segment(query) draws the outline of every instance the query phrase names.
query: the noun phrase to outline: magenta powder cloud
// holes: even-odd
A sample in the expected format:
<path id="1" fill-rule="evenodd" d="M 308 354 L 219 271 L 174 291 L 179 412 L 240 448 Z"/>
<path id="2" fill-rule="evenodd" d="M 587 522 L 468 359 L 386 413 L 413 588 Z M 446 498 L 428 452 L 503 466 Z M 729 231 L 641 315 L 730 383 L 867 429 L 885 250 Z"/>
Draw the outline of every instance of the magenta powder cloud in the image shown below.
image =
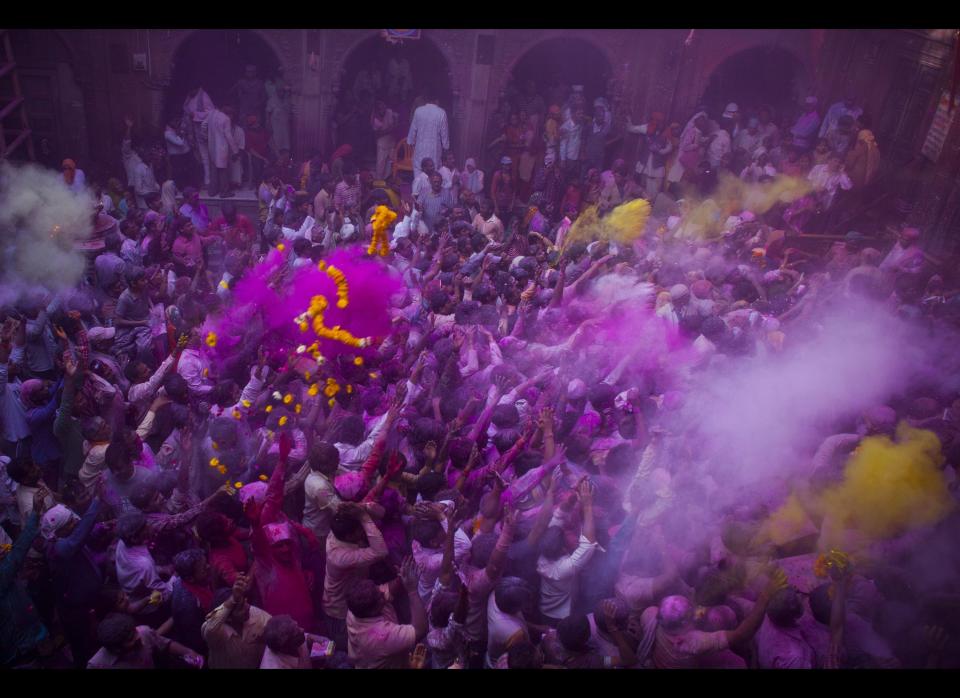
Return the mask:
<path id="1" fill-rule="evenodd" d="M 324 315 L 324 324 L 329 327 L 339 326 L 357 337 L 384 338 L 391 330 L 389 313 L 390 297 L 400 289 L 399 281 L 389 275 L 383 263 L 366 256 L 360 246 L 338 251 L 324 261 L 343 271 L 349 290 L 347 308 L 337 308 L 336 284 L 328 274 L 312 264 L 293 270 L 288 268 L 288 252 L 273 250 L 240 281 L 234 286 L 232 302 L 217 316 L 209 319 L 202 329 L 203 337 L 212 331 L 217 337 L 216 347 L 204 346 L 213 363 L 220 364 L 232 354 L 250 332 L 260 333 L 259 342 L 272 356 L 285 355 L 300 345 L 309 345 L 318 339 L 311 329 L 302 333 L 294 319 L 307 310 L 314 295 L 325 295 L 329 305 Z M 322 339 L 319 343 L 321 353 L 329 360 L 343 353 L 357 353 L 356 349 L 334 340 Z"/>

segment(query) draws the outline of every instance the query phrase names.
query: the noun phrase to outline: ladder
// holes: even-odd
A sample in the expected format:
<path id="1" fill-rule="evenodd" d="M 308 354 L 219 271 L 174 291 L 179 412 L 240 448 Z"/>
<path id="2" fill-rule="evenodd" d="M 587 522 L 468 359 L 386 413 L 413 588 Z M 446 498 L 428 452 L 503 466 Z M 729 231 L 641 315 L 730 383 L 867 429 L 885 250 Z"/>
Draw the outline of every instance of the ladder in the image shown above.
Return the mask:
<path id="1" fill-rule="evenodd" d="M 0 160 L 7 159 L 19 149 L 25 145 L 27 158 L 34 161 L 34 147 L 23 95 L 21 89 L 13 54 L 10 33 L 8 29 L 0 29 L 3 47 L 3 57 L 0 63 L 0 81 L 10 80 L 12 91 L 0 89 Z M 18 128 L 11 130 L 4 126 L 5 120 L 17 111 L 19 116 Z"/>

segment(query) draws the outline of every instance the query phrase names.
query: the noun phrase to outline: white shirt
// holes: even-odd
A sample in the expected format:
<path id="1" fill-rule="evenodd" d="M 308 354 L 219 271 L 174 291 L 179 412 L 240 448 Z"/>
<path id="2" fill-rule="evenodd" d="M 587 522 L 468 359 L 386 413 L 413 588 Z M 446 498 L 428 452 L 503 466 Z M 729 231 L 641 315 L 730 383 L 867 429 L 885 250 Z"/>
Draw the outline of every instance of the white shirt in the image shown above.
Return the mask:
<path id="1" fill-rule="evenodd" d="M 166 149 L 169 155 L 174 156 L 186 154 L 190 152 L 190 147 L 186 140 L 179 135 L 176 131 L 168 126 L 165 130 L 164 135 Z"/>
<path id="2" fill-rule="evenodd" d="M 571 609 L 571 599 L 575 589 L 577 573 L 585 567 L 598 547 L 596 542 L 591 543 L 585 536 L 581 535 L 577 549 L 570 555 L 552 561 L 542 557 L 538 560 L 537 570 L 541 578 L 541 593 L 540 608 L 542 613 L 550 618 L 561 619 L 569 617 Z"/>

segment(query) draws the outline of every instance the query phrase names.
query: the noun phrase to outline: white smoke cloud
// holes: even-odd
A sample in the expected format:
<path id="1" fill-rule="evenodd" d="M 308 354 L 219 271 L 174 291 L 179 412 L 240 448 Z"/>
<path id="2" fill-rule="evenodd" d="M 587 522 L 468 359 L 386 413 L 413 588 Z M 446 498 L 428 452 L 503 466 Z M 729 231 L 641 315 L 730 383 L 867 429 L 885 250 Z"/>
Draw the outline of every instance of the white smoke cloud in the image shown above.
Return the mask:
<path id="1" fill-rule="evenodd" d="M 33 164 L 19 165 L 4 163 L 0 166 L 0 248 L 2 252 L 2 265 L 0 269 L 0 303 L 13 303 L 23 295 L 39 288 L 55 292 L 71 287 L 81 279 L 85 264 L 84 254 L 74 249 L 74 243 L 89 237 L 93 229 L 92 219 L 94 200 L 89 191 L 78 194 L 68 189 L 59 173 Z"/>

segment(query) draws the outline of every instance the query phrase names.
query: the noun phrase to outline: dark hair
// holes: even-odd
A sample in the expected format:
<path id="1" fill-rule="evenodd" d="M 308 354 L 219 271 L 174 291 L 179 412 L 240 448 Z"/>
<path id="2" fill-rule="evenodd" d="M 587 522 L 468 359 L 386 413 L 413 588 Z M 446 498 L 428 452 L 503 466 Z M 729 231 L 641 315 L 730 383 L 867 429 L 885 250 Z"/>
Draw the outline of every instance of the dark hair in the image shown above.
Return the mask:
<path id="1" fill-rule="evenodd" d="M 197 548 L 192 548 L 178 553 L 173 557 L 173 563 L 176 574 L 182 579 L 189 581 L 193 580 L 196 566 L 200 561 L 206 558 L 205 552 Z"/>
<path id="2" fill-rule="evenodd" d="M 616 391 L 613 386 L 603 382 L 601 382 L 590 388 L 587 395 L 589 401 L 595 409 L 601 410 L 613 407 Z"/>
<path id="3" fill-rule="evenodd" d="M 522 475 L 541 465 L 543 461 L 543 456 L 540 452 L 527 450 L 520 453 L 516 458 L 513 465 L 516 475 Z"/>
<path id="4" fill-rule="evenodd" d="M 132 360 L 126 364 L 123 370 L 124 375 L 128 382 L 130 382 L 132 386 L 138 378 L 138 375 L 140 366 L 144 366 L 143 362 Z"/>
<path id="5" fill-rule="evenodd" d="M 830 584 L 825 583 L 812 590 L 809 595 L 809 603 L 813 617 L 820 623 L 829 626 L 832 612 L 832 601 L 829 594 Z"/>
<path id="6" fill-rule="evenodd" d="M 111 613 L 97 625 L 97 636 L 99 643 L 109 650 L 115 650 L 120 648 L 130 640 L 132 634 L 136 632 L 136 623 L 131 615 L 118 613 Z"/>
<path id="7" fill-rule="evenodd" d="M 411 443 L 416 446 L 422 446 L 430 441 L 434 441 L 438 443 L 442 440 L 445 434 L 445 430 L 442 423 L 432 418 L 425 417 L 416 419 L 413 423 L 408 437 Z"/>
<path id="8" fill-rule="evenodd" d="M 173 401 L 180 404 L 186 404 L 189 398 L 189 387 L 184 378 L 177 373 L 170 373 L 163 379 L 163 387 L 168 397 Z"/>
<path id="9" fill-rule="evenodd" d="M 624 473 L 633 463 L 634 457 L 634 450 L 632 445 L 627 443 L 622 443 L 609 450 L 606 455 L 605 463 L 607 474 L 614 476 Z"/>
<path id="10" fill-rule="evenodd" d="M 145 516 L 140 510 L 131 510 L 121 515 L 117 520 L 115 530 L 117 536 L 125 543 L 129 545 L 143 529 L 146 525 L 147 521 Z"/>
<path id="11" fill-rule="evenodd" d="M 504 429 L 517 425 L 520 419 L 519 412 L 514 404 L 500 404 L 493 409 L 491 420 L 494 425 L 499 429 Z"/>
<path id="12" fill-rule="evenodd" d="M 589 438 L 581 434 L 573 434 L 566 439 L 565 443 L 567 450 L 567 456 L 568 460 L 577 463 L 581 462 L 589 457 L 591 442 Z"/>
<path id="13" fill-rule="evenodd" d="M 410 530 L 410 537 L 426 547 L 430 547 L 434 540 L 444 532 L 439 522 L 433 519 L 415 519 L 411 525 Z"/>
<path id="14" fill-rule="evenodd" d="M 540 552 L 542 556 L 549 560 L 555 560 L 560 558 L 568 553 L 565 532 L 560 526 L 550 526 L 544 534 L 540 544 Z"/>
<path id="15" fill-rule="evenodd" d="M 506 453 L 517 441 L 520 437 L 520 433 L 516 430 L 512 429 L 500 431 L 492 438 L 494 444 L 498 451 L 502 454 Z"/>
<path id="16" fill-rule="evenodd" d="M 338 434 L 339 441 L 353 445 L 359 444 L 363 439 L 365 429 L 362 418 L 358 415 L 350 414 L 341 422 Z"/>
<path id="17" fill-rule="evenodd" d="M 537 648 L 527 640 L 513 645 L 507 651 L 507 663 L 509 669 L 536 669 L 540 667 L 541 663 Z"/>
<path id="18" fill-rule="evenodd" d="M 283 654 L 294 654 L 303 640 L 302 633 L 296 621 L 289 615 L 275 615 L 267 622 L 262 637 L 264 642 L 272 651 Z"/>
<path id="19" fill-rule="evenodd" d="M 532 592 L 527 582 L 517 577 L 504 577 L 498 582 L 494 593 L 496 606 L 503 612 L 512 615 L 521 611 L 531 598 Z"/>
<path id="20" fill-rule="evenodd" d="M 317 442 L 312 447 L 309 454 L 309 458 L 310 466 L 312 470 L 326 474 L 332 473 L 336 471 L 339 465 L 340 459 L 339 451 L 331 444 L 327 442 Z"/>
<path id="21" fill-rule="evenodd" d="M 583 614 L 571 615 L 561 620 L 557 626 L 557 634 L 561 643 L 567 651 L 577 652 L 584 651 L 587 647 L 591 634 L 591 629 L 587 616 Z"/>
<path id="22" fill-rule="evenodd" d="M 781 627 L 792 625 L 803 613 L 802 602 L 795 588 L 791 586 L 780 590 L 773 595 L 767 607 L 767 615 L 774 624 Z"/>
<path id="23" fill-rule="evenodd" d="M 134 507 L 142 511 L 149 505 L 159 491 L 159 489 L 151 482 L 142 482 L 136 484 L 132 490 L 129 498 Z"/>
<path id="24" fill-rule="evenodd" d="M 429 307 L 432 312 L 436 313 L 443 309 L 449 302 L 450 298 L 448 294 L 442 290 L 436 289 L 427 294 L 426 299 Z"/>
<path id="25" fill-rule="evenodd" d="M 362 530 L 360 522 L 355 518 L 348 515 L 337 513 L 331 521 L 330 528 L 330 532 L 339 540 L 346 541 Z"/>
<path id="26" fill-rule="evenodd" d="M 223 605 L 232 595 L 232 589 L 228 587 L 217 589 L 214 594 L 211 605 L 211 609 L 216 609 Z"/>
<path id="27" fill-rule="evenodd" d="M 447 484 L 446 478 L 442 474 L 435 471 L 431 471 L 419 477 L 416 482 L 416 487 L 424 500 L 433 500 L 434 496 Z"/>
<path id="28" fill-rule="evenodd" d="M 108 469 L 114 473 L 126 466 L 130 459 L 131 455 L 125 442 L 121 440 L 114 440 L 108 446 L 105 452 L 105 463 Z"/>
<path id="29" fill-rule="evenodd" d="M 200 513 L 196 521 L 196 529 L 201 540 L 209 544 L 216 544 L 225 541 L 228 536 L 226 528 L 224 524 L 223 515 L 216 512 L 207 510 Z"/>
<path id="30" fill-rule="evenodd" d="M 10 478 L 19 484 L 23 483 L 30 471 L 33 470 L 33 462 L 28 458 L 22 457 L 14 460 L 6 466 L 6 471 Z"/>
<path id="31" fill-rule="evenodd" d="M 431 626 L 437 628 L 443 628 L 448 627 L 450 616 L 455 610 L 458 600 L 458 593 L 447 590 L 437 592 L 432 598 L 431 601 L 429 622 Z"/>
<path id="32" fill-rule="evenodd" d="M 492 533 L 482 533 L 477 535 L 473 538 L 470 553 L 470 563 L 475 567 L 481 568 L 486 567 L 492 554 L 497 542 L 497 536 Z"/>
<path id="33" fill-rule="evenodd" d="M 382 593 L 376 584 L 368 578 L 357 582 L 349 587 L 346 594 L 346 600 L 349 611 L 357 618 L 365 618 L 372 617 L 379 612 Z"/>

